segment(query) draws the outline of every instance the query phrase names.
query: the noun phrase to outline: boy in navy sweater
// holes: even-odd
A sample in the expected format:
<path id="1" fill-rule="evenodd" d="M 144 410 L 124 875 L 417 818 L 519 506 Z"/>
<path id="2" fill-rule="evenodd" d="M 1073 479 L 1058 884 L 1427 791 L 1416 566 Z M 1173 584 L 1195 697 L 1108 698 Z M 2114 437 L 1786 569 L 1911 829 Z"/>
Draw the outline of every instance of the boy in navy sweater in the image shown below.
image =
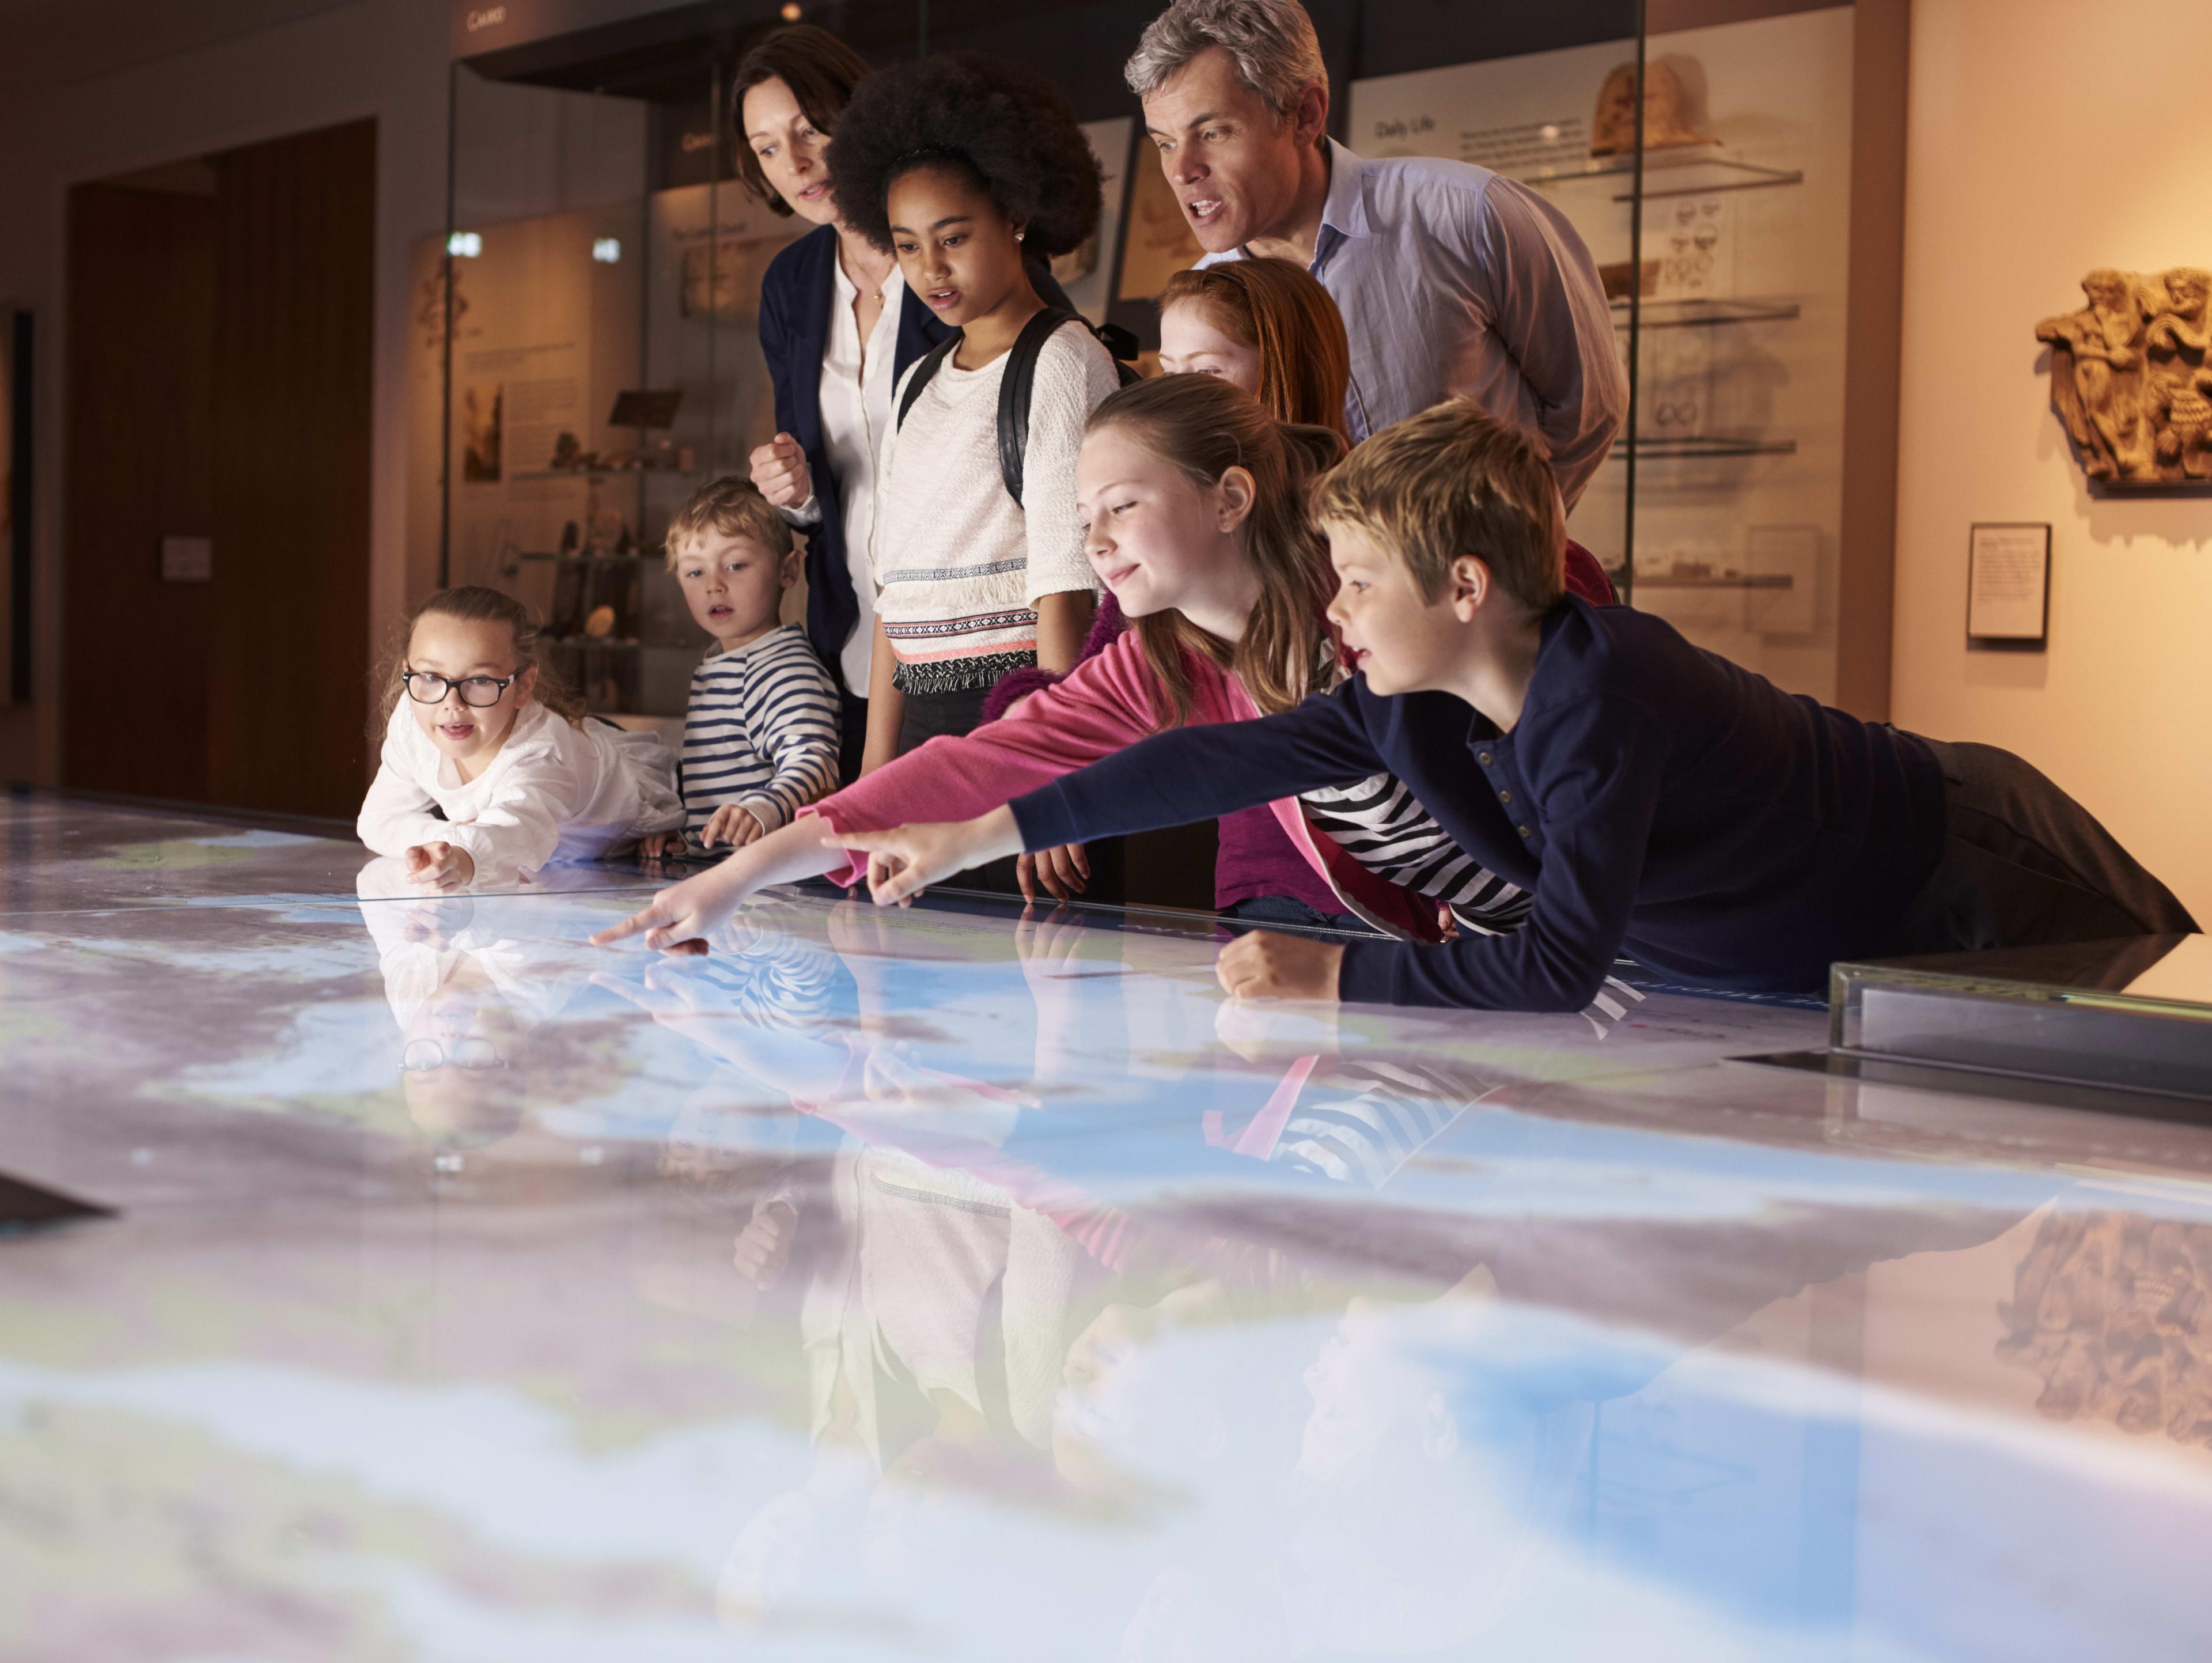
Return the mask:
<path id="1" fill-rule="evenodd" d="M 871 852 L 878 900 L 896 900 L 974 859 L 1192 821 L 1298 792 L 1393 772 L 1468 853 L 1535 897 L 1522 929 L 1432 947 L 1251 934 L 1223 952 L 1220 979 L 1231 993 L 1515 1010 L 1579 1011 L 1594 998 L 1618 955 L 1679 981 L 1749 991 L 1819 991 L 1836 960 L 2194 930 L 2189 913 L 2079 806 L 2019 758 L 1985 746 L 1942 744 L 1822 707 L 1692 645 L 1657 616 L 1563 594 L 1564 513 L 1540 438 L 1451 400 L 1369 440 L 1322 483 L 1315 501 L 1340 584 L 1330 612 L 1358 675 L 1331 695 L 1258 722 L 1175 729 L 964 824 L 844 836 Z"/>

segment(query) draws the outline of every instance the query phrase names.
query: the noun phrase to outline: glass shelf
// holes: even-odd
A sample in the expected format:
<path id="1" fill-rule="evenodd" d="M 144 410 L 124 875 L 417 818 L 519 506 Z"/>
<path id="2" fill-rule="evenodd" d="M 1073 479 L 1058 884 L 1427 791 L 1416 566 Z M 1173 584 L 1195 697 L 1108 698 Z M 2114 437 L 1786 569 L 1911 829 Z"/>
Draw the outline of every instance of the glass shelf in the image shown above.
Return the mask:
<path id="1" fill-rule="evenodd" d="M 544 643 L 547 647 L 586 652 L 666 652 L 697 655 L 703 646 L 690 644 L 646 641 L 632 639 L 592 639 L 579 636 L 548 637 Z"/>
<path id="2" fill-rule="evenodd" d="M 512 472 L 504 476 L 510 482 L 537 482 L 550 480 L 580 480 L 596 483 L 610 479 L 654 476 L 684 479 L 698 477 L 702 470 L 647 467 L 631 468 L 547 469 Z"/>
<path id="3" fill-rule="evenodd" d="M 1723 590 L 1788 590 L 1795 587 L 1795 577 L 1790 574 L 1677 575 L 1669 573 L 1636 576 L 1634 585 L 1640 589 Z"/>
<path id="4" fill-rule="evenodd" d="M 1717 326 L 1720 325 L 1791 320 L 1802 316 L 1802 308 L 1796 302 L 1769 300 L 1698 299 L 1658 300 L 1646 298 L 1642 303 L 1639 327 L 1645 330 Z M 1629 300 L 1619 296 L 1611 302 L 1616 328 L 1626 329 L 1629 319 Z"/>
<path id="5" fill-rule="evenodd" d="M 569 553 L 516 552 L 513 557 L 519 561 L 538 563 L 630 565 L 658 556 L 657 549 L 652 555 L 643 554 L 605 555 Z"/>
<path id="6" fill-rule="evenodd" d="M 1677 150 L 1647 151 L 1644 161 L 1644 200 L 1796 185 L 1803 181 L 1802 170 L 1774 168 L 1721 155 L 1715 146 L 1685 146 Z M 1580 166 L 1541 169 L 1519 176 L 1523 183 L 1541 186 L 1594 178 L 1632 177 L 1636 162 L 1632 155 L 1593 158 Z M 1631 202 L 1631 193 L 1614 197 L 1616 202 Z"/>
<path id="7" fill-rule="evenodd" d="M 1660 460 L 1712 458 L 1794 454 L 1798 448 L 1796 440 L 1758 440 L 1722 437 L 1688 437 L 1677 439 L 1662 438 L 1637 439 L 1632 445 L 1638 457 Z M 1620 459 L 1628 447 L 1615 445 L 1609 459 Z"/>

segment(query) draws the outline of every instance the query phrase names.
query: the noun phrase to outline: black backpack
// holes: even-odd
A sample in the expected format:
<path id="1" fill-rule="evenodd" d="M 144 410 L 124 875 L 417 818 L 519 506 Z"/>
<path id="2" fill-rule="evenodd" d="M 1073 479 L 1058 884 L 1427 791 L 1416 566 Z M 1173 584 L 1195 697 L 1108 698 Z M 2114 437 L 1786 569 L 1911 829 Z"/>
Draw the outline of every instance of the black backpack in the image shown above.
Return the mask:
<path id="1" fill-rule="evenodd" d="M 1086 319 L 1069 309 L 1047 307 L 1027 322 L 1010 350 L 997 405 L 997 434 L 1001 475 L 1005 488 L 1018 506 L 1022 500 L 1024 457 L 1033 393 L 1035 367 L 1048 338 L 1062 325 L 1073 323 L 1092 331 L 1112 355 L 1119 382 L 1125 387 L 1141 379 L 1129 361 L 1138 350 L 1135 337 L 1112 324 L 1094 331 Z M 956 350 L 964 337 L 957 331 L 918 361 L 899 400 L 894 426 L 902 428 L 907 413 L 943 362 Z"/>

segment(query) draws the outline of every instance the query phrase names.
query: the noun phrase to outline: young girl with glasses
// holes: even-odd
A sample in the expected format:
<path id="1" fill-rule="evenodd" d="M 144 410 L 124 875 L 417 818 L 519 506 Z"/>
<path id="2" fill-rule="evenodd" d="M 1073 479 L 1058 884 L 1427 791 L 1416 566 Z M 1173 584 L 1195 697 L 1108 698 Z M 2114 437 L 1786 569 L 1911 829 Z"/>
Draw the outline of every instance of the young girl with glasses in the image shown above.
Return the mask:
<path id="1" fill-rule="evenodd" d="M 539 630 L 520 603 L 487 587 L 460 587 L 434 594 L 410 617 L 403 647 L 380 677 L 386 714 L 380 766 L 357 820 L 358 836 L 378 854 L 404 858 L 408 879 L 428 890 L 526 881 L 550 861 L 597 859 L 684 823 L 672 755 L 658 737 L 585 719 L 580 704 L 539 659 Z"/>

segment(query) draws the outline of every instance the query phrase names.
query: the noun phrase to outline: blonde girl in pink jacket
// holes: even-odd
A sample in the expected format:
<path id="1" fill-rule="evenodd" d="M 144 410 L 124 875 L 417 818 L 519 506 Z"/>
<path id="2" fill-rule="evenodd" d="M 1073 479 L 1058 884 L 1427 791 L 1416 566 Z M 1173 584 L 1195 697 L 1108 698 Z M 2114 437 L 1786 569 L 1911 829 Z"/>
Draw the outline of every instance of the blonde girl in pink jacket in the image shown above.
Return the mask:
<path id="1" fill-rule="evenodd" d="M 837 835 L 974 817 L 1163 729 L 1188 722 L 1238 721 L 1286 709 L 1337 678 L 1337 647 L 1322 615 L 1334 586 L 1325 547 L 1303 513 L 1304 486 L 1342 453 L 1339 434 L 1274 422 L 1249 394 L 1216 377 L 1185 373 L 1143 382 L 1109 397 L 1090 417 L 1075 479 L 1088 559 L 1133 624 L 1127 633 L 1006 717 L 959 737 L 938 737 L 805 810 L 794 822 L 732 854 L 718 866 L 659 893 L 647 908 L 592 938 L 602 945 L 641 932 L 649 948 L 704 953 L 707 937 L 760 888 L 827 873 L 848 885 L 865 877 L 866 863 L 838 846 Z M 1437 900 L 1363 865 L 1313 823 L 1296 798 L 1271 804 L 1285 831 L 1353 914 L 1395 936 L 1434 942 L 1451 926 Z M 1591 561 L 1591 574 L 1572 573 L 1574 586 L 1605 583 Z M 1522 898 L 1501 884 L 1504 909 Z"/>

